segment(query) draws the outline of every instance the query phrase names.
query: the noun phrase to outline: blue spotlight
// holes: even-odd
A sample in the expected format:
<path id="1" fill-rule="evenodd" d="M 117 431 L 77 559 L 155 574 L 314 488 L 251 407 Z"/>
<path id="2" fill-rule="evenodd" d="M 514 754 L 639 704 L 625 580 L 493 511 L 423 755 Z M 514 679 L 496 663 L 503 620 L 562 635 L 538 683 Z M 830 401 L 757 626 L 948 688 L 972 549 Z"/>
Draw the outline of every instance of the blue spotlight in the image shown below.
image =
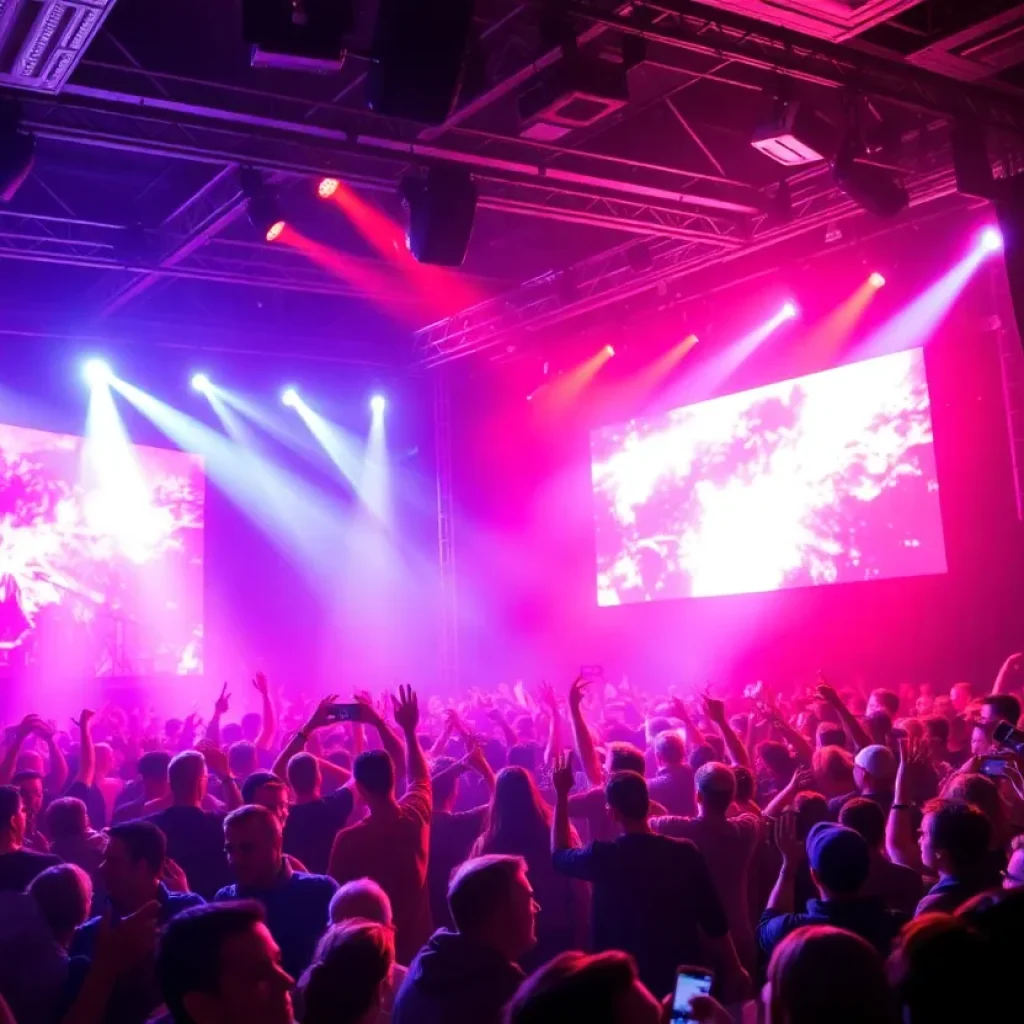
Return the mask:
<path id="1" fill-rule="evenodd" d="M 385 411 L 387 404 L 386 398 L 382 395 L 376 394 L 370 399 L 370 408 L 374 416 L 381 416 Z"/>
<path id="2" fill-rule="evenodd" d="M 90 387 L 95 388 L 108 384 L 113 378 L 113 374 L 108 364 L 100 359 L 93 358 L 86 361 L 83 367 L 83 373 L 86 381 Z"/>
<path id="3" fill-rule="evenodd" d="M 212 387 L 212 383 L 209 377 L 204 373 L 195 373 L 191 379 L 191 386 L 196 391 L 205 394 L 209 393 Z"/>
<path id="4" fill-rule="evenodd" d="M 290 408 L 297 408 L 301 400 L 297 390 L 293 387 L 289 387 L 282 392 L 281 400 L 283 405 Z"/>

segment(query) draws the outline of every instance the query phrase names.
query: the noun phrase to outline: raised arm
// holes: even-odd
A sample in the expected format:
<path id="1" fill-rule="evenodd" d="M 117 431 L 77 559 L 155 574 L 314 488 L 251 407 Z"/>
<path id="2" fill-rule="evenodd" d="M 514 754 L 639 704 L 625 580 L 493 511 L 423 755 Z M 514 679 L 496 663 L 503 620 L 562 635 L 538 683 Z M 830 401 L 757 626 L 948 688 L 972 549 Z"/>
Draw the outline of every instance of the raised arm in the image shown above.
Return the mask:
<path id="1" fill-rule="evenodd" d="M 822 681 L 818 687 L 818 696 L 833 707 L 836 711 L 850 740 L 857 751 L 869 745 L 873 742 L 870 736 L 862 725 L 847 707 L 841 697 L 835 689 Z"/>
<path id="2" fill-rule="evenodd" d="M 205 738 L 216 746 L 220 747 L 220 732 L 221 718 L 229 709 L 230 695 L 227 691 L 228 682 L 224 681 L 219 697 L 215 703 L 214 711 L 205 731 Z"/>
<path id="3" fill-rule="evenodd" d="M 595 786 L 603 785 L 603 775 L 600 763 L 589 728 L 585 720 L 582 709 L 582 702 L 585 690 L 590 683 L 580 677 L 575 680 L 570 689 L 568 700 L 570 715 L 576 750 L 587 778 Z"/>
<path id="4" fill-rule="evenodd" d="M 796 826 L 796 816 L 789 811 L 775 822 L 775 839 L 782 855 L 782 863 L 780 871 L 767 903 L 766 910 L 779 914 L 791 913 L 795 912 L 795 884 L 799 869 L 806 855 L 805 843 L 797 837 Z"/>
<path id="5" fill-rule="evenodd" d="M 573 845 L 569 811 L 569 795 L 574 783 L 574 777 L 571 753 L 560 753 L 555 756 L 552 778 L 556 799 L 552 821 L 551 844 L 552 852 L 571 849 Z"/>
<path id="6" fill-rule="evenodd" d="M 450 708 L 445 711 L 444 724 L 440 733 L 429 751 L 430 760 L 443 756 L 454 731 L 458 723 L 458 713 L 454 708 Z"/>
<path id="7" fill-rule="evenodd" d="M 430 781 L 429 766 L 420 744 L 416 731 L 419 721 L 418 699 L 411 686 L 399 686 L 399 696 L 393 697 L 395 721 L 404 734 L 406 749 L 407 778 L 409 784 L 419 783 L 429 785 Z"/>
<path id="8" fill-rule="evenodd" d="M 772 724 L 790 745 L 798 761 L 810 767 L 813 759 L 813 749 L 807 738 L 791 725 L 773 704 L 769 704 L 769 713 Z"/>
<path id="9" fill-rule="evenodd" d="M 563 725 L 557 698 L 551 685 L 545 682 L 541 684 L 540 695 L 540 702 L 547 707 L 549 714 L 549 727 L 547 744 L 544 754 L 546 764 L 552 764 L 556 754 L 561 753 L 564 748 Z"/>
<path id="10" fill-rule="evenodd" d="M 907 739 L 899 739 L 899 762 L 894 791 L 894 800 L 888 816 L 886 827 L 886 850 L 892 862 L 911 868 L 920 873 L 925 871 L 914 830 L 914 819 L 912 802 L 915 776 L 919 765 L 923 764 L 925 755 L 921 747 L 909 743 Z"/>
<path id="11" fill-rule="evenodd" d="M 1024 660 L 1024 654 L 1019 652 L 1009 655 L 998 672 L 992 691 L 996 695 L 1010 692 L 1020 687 L 1020 673 Z"/>
<path id="12" fill-rule="evenodd" d="M 762 813 L 765 818 L 777 818 L 789 807 L 797 793 L 810 788 L 813 784 L 813 773 L 805 768 L 795 772 L 785 787 L 779 791 L 764 809 Z"/>
<path id="13" fill-rule="evenodd" d="M 4 785 L 8 784 L 15 773 L 18 755 L 26 739 L 43 725 L 42 719 L 37 715 L 29 713 L 12 732 L 12 739 L 5 750 L 3 758 L 0 762 L 0 784 Z"/>
<path id="14" fill-rule="evenodd" d="M 358 693 L 355 700 L 363 706 L 363 721 L 377 730 L 383 748 L 391 758 L 395 768 L 396 778 L 403 777 L 406 773 L 406 751 L 399 737 L 373 705 L 368 694 Z"/>
<path id="15" fill-rule="evenodd" d="M 488 712 L 488 717 L 498 725 L 502 733 L 503 739 L 507 748 L 510 748 L 516 744 L 518 739 L 516 735 L 503 712 L 499 708 L 495 707 Z"/>
<path id="16" fill-rule="evenodd" d="M 263 672 L 257 671 L 251 683 L 260 695 L 262 700 L 261 731 L 256 741 L 256 746 L 262 750 L 270 750 L 273 742 L 277 727 L 277 717 L 273 701 L 270 694 L 268 680 Z"/>
<path id="17" fill-rule="evenodd" d="M 76 781 L 88 787 L 93 785 L 95 774 L 95 752 L 91 729 L 91 722 L 95 713 L 88 709 L 83 709 L 78 720 L 72 720 L 79 727 L 80 739 L 80 762 Z"/>
<path id="18" fill-rule="evenodd" d="M 481 777 L 489 794 L 494 794 L 496 779 L 495 773 L 485 758 L 483 749 L 478 742 L 467 736 L 467 754 L 464 760 L 467 766 L 473 770 Z"/>
<path id="19" fill-rule="evenodd" d="M 683 723 L 684 743 L 687 755 L 691 753 L 698 747 L 705 743 L 705 738 L 694 722 L 682 698 L 675 697 L 672 702 L 672 714 Z"/>
<path id="20" fill-rule="evenodd" d="M 242 795 L 234 778 L 231 774 L 227 754 L 222 750 L 205 739 L 198 744 L 199 751 L 203 754 L 209 773 L 216 777 L 221 783 L 224 796 L 225 807 L 229 811 L 233 810 L 242 805 Z"/>
<path id="21" fill-rule="evenodd" d="M 48 724 L 44 722 L 36 726 L 36 733 L 43 739 L 47 746 L 48 755 L 49 771 L 44 784 L 47 792 L 55 795 L 62 792 L 68 779 L 68 767 L 64 754 L 55 740 L 54 729 Z"/>
<path id="22" fill-rule="evenodd" d="M 320 701 L 314 712 L 303 726 L 294 734 L 275 760 L 271 770 L 275 776 L 287 782 L 287 766 L 292 757 L 305 749 L 307 743 L 317 730 L 329 724 L 330 720 L 329 706 L 337 700 L 337 695 L 329 695 Z"/>
<path id="23" fill-rule="evenodd" d="M 727 721 L 724 702 L 710 697 L 704 697 L 704 704 L 705 714 L 716 727 L 721 735 L 733 764 L 751 769 L 751 763 L 748 751 L 743 742 Z"/>

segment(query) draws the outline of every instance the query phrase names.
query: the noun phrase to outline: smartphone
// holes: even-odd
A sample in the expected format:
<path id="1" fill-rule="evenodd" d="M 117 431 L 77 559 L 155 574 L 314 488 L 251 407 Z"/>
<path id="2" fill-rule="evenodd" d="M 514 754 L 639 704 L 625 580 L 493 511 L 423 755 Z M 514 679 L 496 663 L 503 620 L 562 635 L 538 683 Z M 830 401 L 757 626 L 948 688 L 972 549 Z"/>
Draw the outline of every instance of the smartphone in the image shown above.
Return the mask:
<path id="1" fill-rule="evenodd" d="M 1001 777 L 1005 775 L 1006 758 L 990 757 L 982 759 L 980 766 L 980 770 L 981 774 L 991 777 Z"/>
<path id="2" fill-rule="evenodd" d="M 604 675 L 603 667 L 598 665 L 581 665 L 579 675 L 583 680 L 595 680 L 602 679 Z"/>
<path id="3" fill-rule="evenodd" d="M 712 971 L 701 967 L 681 966 L 677 969 L 676 980 L 672 1004 L 671 1021 L 676 1022 L 692 1022 L 696 1019 L 691 1014 L 691 1002 L 695 996 L 710 995 L 714 976 Z"/>
<path id="4" fill-rule="evenodd" d="M 349 704 L 332 704 L 328 706 L 328 711 L 331 721 L 336 722 L 363 721 L 364 711 L 363 706 L 358 703 L 353 703 Z"/>

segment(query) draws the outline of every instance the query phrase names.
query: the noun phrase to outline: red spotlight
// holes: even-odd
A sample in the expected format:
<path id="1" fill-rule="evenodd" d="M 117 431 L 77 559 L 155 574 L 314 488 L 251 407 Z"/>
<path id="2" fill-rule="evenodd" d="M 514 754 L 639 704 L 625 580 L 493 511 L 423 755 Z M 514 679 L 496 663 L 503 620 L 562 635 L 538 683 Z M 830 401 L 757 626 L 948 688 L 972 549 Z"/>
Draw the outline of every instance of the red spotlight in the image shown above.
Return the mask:
<path id="1" fill-rule="evenodd" d="M 882 287 L 887 283 L 885 278 L 880 272 L 874 271 L 869 278 L 869 282 L 873 288 L 877 289 Z"/>
<path id="2" fill-rule="evenodd" d="M 337 191 L 340 185 L 339 179 L 327 177 L 322 179 L 319 183 L 317 191 L 320 198 L 325 199 L 331 198 Z"/>
<path id="3" fill-rule="evenodd" d="M 271 225 L 267 231 L 265 237 L 268 242 L 273 242 L 279 238 L 283 232 L 286 226 L 286 222 L 282 220 L 278 220 Z"/>
<path id="4" fill-rule="evenodd" d="M 612 358 L 615 354 L 615 348 L 609 344 L 605 346 L 605 351 L 608 356 Z"/>

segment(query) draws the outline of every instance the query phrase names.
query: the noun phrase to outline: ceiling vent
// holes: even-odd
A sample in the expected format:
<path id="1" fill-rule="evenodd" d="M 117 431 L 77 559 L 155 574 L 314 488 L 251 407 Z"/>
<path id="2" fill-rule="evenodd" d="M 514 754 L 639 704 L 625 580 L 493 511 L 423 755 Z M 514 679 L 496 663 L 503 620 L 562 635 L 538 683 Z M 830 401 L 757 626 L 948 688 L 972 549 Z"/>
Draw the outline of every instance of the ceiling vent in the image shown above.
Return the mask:
<path id="1" fill-rule="evenodd" d="M 0 85 L 49 94 L 58 93 L 77 66 L 86 49 L 98 32 L 116 0 L 0 0 Z"/>
<path id="2" fill-rule="evenodd" d="M 958 30 L 947 33 L 944 37 L 907 57 L 908 62 L 962 81 L 973 81 L 985 79 L 1024 62 L 1024 6 L 1019 6 L 973 24 L 966 24 Z M 964 22 L 970 18 L 970 5 L 965 4 Z"/>

